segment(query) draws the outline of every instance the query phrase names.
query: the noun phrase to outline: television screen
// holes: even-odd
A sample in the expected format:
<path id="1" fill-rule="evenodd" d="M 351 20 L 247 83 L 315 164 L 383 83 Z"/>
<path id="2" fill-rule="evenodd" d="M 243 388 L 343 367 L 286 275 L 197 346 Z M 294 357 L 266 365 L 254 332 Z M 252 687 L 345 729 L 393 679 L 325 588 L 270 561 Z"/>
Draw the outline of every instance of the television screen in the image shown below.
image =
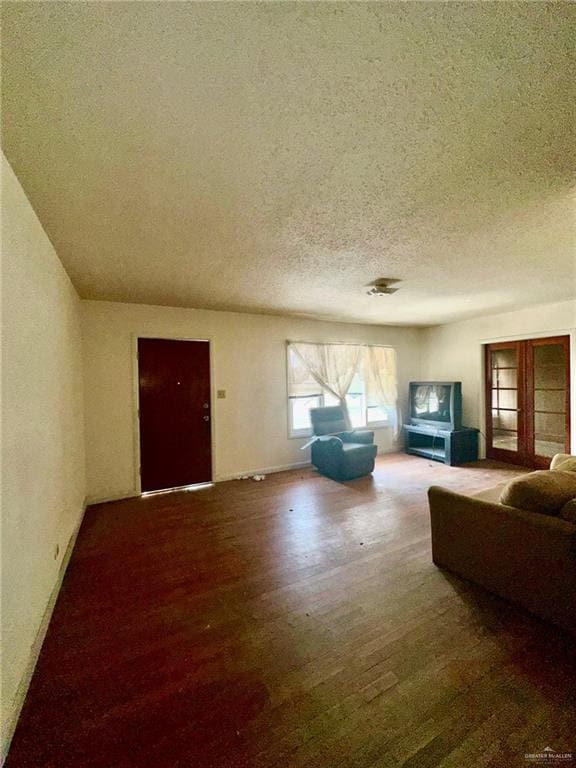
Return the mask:
<path id="1" fill-rule="evenodd" d="M 411 401 L 412 418 L 422 419 L 439 422 L 451 423 L 450 401 L 451 403 L 451 385 L 421 384 L 415 387 Z"/>

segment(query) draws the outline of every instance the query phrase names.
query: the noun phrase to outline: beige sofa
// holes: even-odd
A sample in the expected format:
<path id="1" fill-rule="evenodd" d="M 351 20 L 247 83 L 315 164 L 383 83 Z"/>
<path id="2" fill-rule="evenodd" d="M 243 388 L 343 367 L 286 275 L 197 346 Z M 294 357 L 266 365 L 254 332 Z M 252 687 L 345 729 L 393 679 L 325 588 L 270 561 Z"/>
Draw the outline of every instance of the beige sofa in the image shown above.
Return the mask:
<path id="1" fill-rule="evenodd" d="M 432 535 L 432 553 L 434 563 L 484 587 L 490 591 L 519 604 L 531 612 L 576 634 L 576 523 L 554 514 L 541 514 L 501 504 L 499 499 L 505 483 L 473 496 L 465 496 L 440 487 L 430 487 L 429 495 Z M 552 460 L 551 469 L 558 469 L 567 456 L 559 454 Z"/>

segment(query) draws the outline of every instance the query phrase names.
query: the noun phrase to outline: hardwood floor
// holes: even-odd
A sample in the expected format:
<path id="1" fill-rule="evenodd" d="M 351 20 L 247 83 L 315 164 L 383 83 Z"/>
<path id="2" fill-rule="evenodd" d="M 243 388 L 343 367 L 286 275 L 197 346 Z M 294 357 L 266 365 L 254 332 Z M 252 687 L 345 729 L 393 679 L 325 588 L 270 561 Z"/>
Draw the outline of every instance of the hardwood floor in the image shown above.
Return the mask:
<path id="1" fill-rule="evenodd" d="M 475 493 L 522 470 L 486 462 L 455 468 L 400 454 L 379 458 L 374 476 L 339 485 L 309 469 L 270 475 L 264 482 L 232 481 L 201 490 L 152 496 L 93 506 L 87 512 L 7 762 L 7 768 L 132 768 L 233 768 L 386 768 L 394 766 L 458 768 L 528 766 L 524 755 L 550 748 L 576 752 L 576 659 L 574 639 L 476 587 L 439 570 L 431 563 L 426 490 L 431 483 Z"/>

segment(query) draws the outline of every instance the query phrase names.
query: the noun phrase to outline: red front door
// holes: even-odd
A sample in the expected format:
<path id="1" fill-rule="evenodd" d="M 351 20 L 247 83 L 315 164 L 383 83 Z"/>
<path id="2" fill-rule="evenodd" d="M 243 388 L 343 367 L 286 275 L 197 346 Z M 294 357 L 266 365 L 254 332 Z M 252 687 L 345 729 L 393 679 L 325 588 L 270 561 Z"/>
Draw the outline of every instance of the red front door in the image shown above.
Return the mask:
<path id="1" fill-rule="evenodd" d="M 209 341 L 188 341 L 140 338 L 138 343 L 141 488 L 143 492 L 170 488 L 211 481 L 211 430 Z"/>

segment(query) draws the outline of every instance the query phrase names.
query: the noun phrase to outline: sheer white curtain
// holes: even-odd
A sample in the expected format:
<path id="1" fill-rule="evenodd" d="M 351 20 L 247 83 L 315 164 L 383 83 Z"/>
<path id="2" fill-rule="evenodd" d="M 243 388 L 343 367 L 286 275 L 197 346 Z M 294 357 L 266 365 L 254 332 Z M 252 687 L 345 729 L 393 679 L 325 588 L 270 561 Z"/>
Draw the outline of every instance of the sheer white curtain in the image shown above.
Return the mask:
<path id="1" fill-rule="evenodd" d="M 395 413 L 394 431 L 397 436 L 401 423 L 401 416 L 398 403 L 397 364 L 396 350 L 390 347 L 342 344 L 319 344 L 303 342 L 289 342 L 288 389 L 290 397 L 315 396 L 327 391 L 339 400 L 350 426 L 346 397 L 356 372 L 360 372 L 364 382 L 365 392 L 365 404 L 367 408 L 377 406 Z"/>
<path id="2" fill-rule="evenodd" d="M 367 405 L 372 406 L 374 405 L 394 410 L 396 416 L 394 428 L 395 438 L 398 434 L 401 423 L 401 415 L 398 402 L 397 371 L 396 349 L 388 347 L 370 346 L 364 348 L 363 359 L 363 364 Z"/>
<path id="3" fill-rule="evenodd" d="M 296 352 L 292 343 L 288 343 L 288 391 L 289 397 L 312 397 L 322 395 L 322 388 L 318 382 L 313 378 L 306 364 Z"/>
<path id="4" fill-rule="evenodd" d="M 363 347 L 357 345 L 335 344 L 320 344 L 295 342 L 290 344 L 291 348 L 303 362 L 312 378 L 319 384 L 322 389 L 329 392 L 339 399 L 349 426 L 350 424 L 346 400 L 346 395 L 361 362 Z"/>

